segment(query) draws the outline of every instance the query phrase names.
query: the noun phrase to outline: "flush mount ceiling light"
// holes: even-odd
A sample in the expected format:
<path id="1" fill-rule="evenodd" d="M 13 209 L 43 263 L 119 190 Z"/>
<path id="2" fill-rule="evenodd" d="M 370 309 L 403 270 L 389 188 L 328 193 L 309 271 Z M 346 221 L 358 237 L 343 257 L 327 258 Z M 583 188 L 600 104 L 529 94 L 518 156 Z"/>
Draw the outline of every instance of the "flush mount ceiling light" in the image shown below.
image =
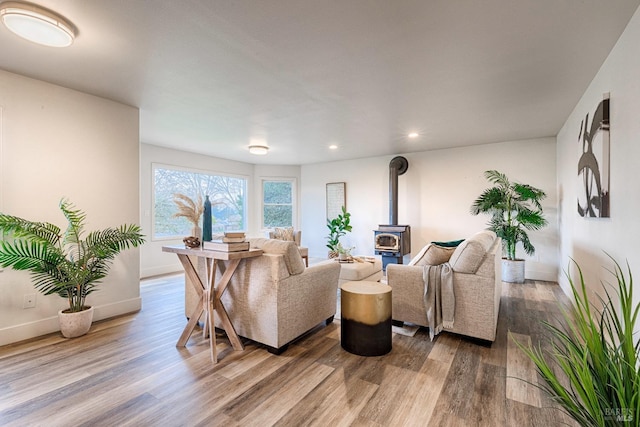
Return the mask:
<path id="1" fill-rule="evenodd" d="M 265 144 L 267 143 L 262 143 L 254 142 L 256 143 L 251 143 L 249 146 L 249 151 L 251 154 L 260 155 L 265 155 L 268 153 L 269 147 Z"/>
<path id="2" fill-rule="evenodd" d="M 413 132 L 408 134 L 408 137 L 414 139 L 412 138 L 416 138 L 420 135 L 416 132 Z"/>
<path id="3" fill-rule="evenodd" d="M 21 2 L 7 1 L 0 4 L 0 16 L 5 26 L 11 31 L 17 35 L 25 39 L 42 45 L 54 47 L 65 47 L 72 44 L 75 36 L 75 30 L 73 25 L 64 18 L 54 12 L 34 4 Z"/>

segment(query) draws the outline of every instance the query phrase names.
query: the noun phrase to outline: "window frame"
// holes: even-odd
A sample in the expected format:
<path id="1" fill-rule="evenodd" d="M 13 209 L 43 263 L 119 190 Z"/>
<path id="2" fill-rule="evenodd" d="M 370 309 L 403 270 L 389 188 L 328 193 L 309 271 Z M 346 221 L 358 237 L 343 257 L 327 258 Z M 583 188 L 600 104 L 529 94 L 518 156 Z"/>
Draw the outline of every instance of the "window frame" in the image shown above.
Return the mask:
<path id="1" fill-rule="evenodd" d="M 181 239 L 184 237 L 183 235 L 156 237 L 156 186 L 155 178 L 157 169 L 165 169 L 190 173 L 241 179 L 244 181 L 244 185 L 243 221 L 243 229 L 237 231 L 248 231 L 248 224 L 250 220 L 247 215 L 248 211 L 247 206 L 249 198 L 250 177 L 246 175 L 226 173 L 212 170 L 201 169 L 156 162 L 151 162 L 151 205 L 150 209 L 151 215 L 151 236 L 150 241 L 169 241 Z"/>
<path id="2" fill-rule="evenodd" d="M 264 212 L 265 205 L 264 198 L 264 186 L 266 182 L 287 182 L 291 184 L 291 199 L 292 219 L 290 227 L 297 228 L 297 177 L 262 177 L 260 187 L 260 222 L 262 231 L 272 230 L 276 227 L 267 227 L 265 223 Z M 286 204 L 266 204 L 275 206 L 284 205 L 288 205 Z"/>

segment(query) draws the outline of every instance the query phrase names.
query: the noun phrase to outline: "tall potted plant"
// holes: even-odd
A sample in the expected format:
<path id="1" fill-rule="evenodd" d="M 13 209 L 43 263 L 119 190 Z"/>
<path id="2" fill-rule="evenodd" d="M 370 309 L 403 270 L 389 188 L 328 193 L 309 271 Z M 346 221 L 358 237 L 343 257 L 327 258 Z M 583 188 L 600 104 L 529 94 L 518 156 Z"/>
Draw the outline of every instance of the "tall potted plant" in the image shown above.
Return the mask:
<path id="1" fill-rule="evenodd" d="M 507 282 L 518 283 L 524 282 L 524 260 L 516 258 L 516 245 L 520 242 L 528 255 L 533 255 L 535 251 L 526 231 L 537 230 L 547 225 L 540 202 L 546 197 L 546 193 L 542 190 L 529 185 L 510 181 L 506 175 L 494 170 L 485 171 L 485 178 L 495 186 L 485 190 L 473 203 L 471 207 L 471 214 L 486 213 L 490 215 L 489 228 L 502 238 L 506 257 L 503 259 L 502 280 Z"/>
<path id="2" fill-rule="evenodd" d="M 36 289 L 46 295 L 56 294 L 68 301 L 68 308 L 59 312 L 61 330 L 64 336 L 70 338 L 86 334 L 91 326 L 94 308 L 85 304 L 86 298 L 107 275 L 113 260 L 120 252 L 131 247 L 136 247 L 145 242 L 139 225 L 128 224 L 89 233 L 83 239 L 86 214 L 64 198 L 59 206 L 67 221 L 67 227 L 64 232 L 57 226 L 51 223 L 31 221 L 18 217 L 0 213 L 0 231 L 13 239 L 0 241 L 0 266 L 30 272 Z"/>
<path id="3" fill-rule="evenodd" d="M 329 234 L 327 237 L 328 241 L 326 246 L 329 250 L 329 257 L 334 258 L 338 256 L 338 246 L 340 242 L 339 239 L 352 230 L 352 226 L 350 224 L 350 218 L 351 214 L 347 212 L 345 206 L 342 206 L 342 212 L 337 217 L 327 221 L 327 226 L 329 230 Z"/>

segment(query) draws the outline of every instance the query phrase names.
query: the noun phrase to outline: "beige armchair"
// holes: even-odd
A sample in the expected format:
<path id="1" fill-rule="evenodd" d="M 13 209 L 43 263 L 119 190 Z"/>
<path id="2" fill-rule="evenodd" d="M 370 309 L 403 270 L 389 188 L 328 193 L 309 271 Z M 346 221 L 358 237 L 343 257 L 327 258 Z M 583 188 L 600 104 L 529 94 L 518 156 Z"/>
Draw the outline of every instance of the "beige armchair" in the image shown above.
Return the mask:
<path id="1" fill-rule="evenodd" d="M 287 240 L 293 240 L 297 246 L 301 256 L 305 262 L 305 266 L 308 267 L 308 247 L 301 247 L 301 230 L 294 230 L 291 228 L 276 228 L 268 233 L 270 239 Z"/>
<path id="2" fill-rule="evenodd" d="M 232 278 L 222 298 L 223 304 L 237 333 L 241 336 L 266 345 L 270 352 L 278 354 L 285 350 L 290 342 L 321 323 L 329 324 L 333 319 L 336 312 L 337 292 L 340 267 L 338 263 L 319 265 L 306 268 L 294 242 L 258 238 L 249 240 L 251 247 L 261 249 L 265 252 L 261 256 L 247 259 L 241 263 Z M 189 296 L 191 287 L 188 283 L 186 289 L 187 294 L 186 303 L 191 305 Z M 224 267 L 217 269 L 217 280 L 224 274 Z M 216 327 L 222 327 L 216 315 Z M 191 312 L 188 306 L 186 312 Z"/>
<path id="3" fill-rule="evenodd" d="M 489 341 L 495 340 L 502 286 L 501 277 L 501 256 L 502 252 L 501 241 L 492 231 L 485 230 L 462 242 L 457 248 L 444 249 L 434 245 L 427 245 L 409 265 L 388 264 L 387 269 L 387 282 L 392 288 L 392 316 L 394 321 L 405 322 L 428 327 L 427 317 L 423 299 L 424 289 L 423 271 L 425 264 L 436 264 L 447 262 L 451 264 L 455 302 L 453 327 L 443 330 Z"/>

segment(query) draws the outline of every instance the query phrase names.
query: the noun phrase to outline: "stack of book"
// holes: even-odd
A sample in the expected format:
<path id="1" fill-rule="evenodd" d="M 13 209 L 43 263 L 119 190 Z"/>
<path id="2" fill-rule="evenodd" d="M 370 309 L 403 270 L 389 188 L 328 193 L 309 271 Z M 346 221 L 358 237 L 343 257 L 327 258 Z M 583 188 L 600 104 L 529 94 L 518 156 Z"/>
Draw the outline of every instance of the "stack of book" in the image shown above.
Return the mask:
<path id="1" fill-rule="evenodd" d="M 203 242 L 203 249 L 225 252 L 233 252 L 249 250 L 249 242 L 245 241 L 245 232 L 225 232 L 223 237 L 220 239 Z"/>

